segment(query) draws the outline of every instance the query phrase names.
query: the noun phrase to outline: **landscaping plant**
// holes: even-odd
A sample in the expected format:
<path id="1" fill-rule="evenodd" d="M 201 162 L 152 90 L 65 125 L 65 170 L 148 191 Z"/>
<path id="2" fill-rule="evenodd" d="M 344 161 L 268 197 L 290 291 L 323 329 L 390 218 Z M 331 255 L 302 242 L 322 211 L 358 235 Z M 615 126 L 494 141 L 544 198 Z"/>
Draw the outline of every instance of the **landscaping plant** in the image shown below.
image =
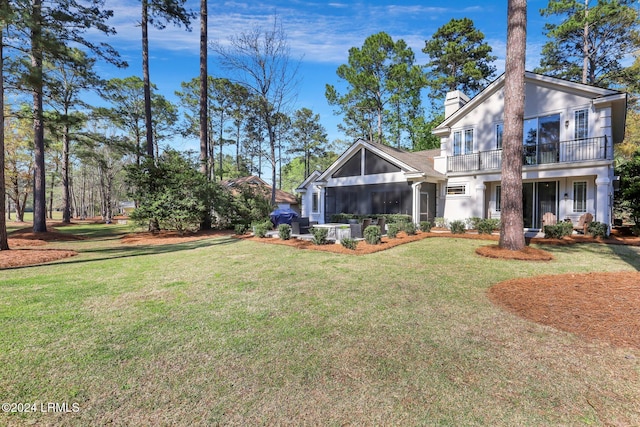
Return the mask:
<path id="1" fill-rule="evenodd" d="M 350 238 L 345 238 L 340 241 L 341 245 L 347 249 L 351 250 L 355 250 L 357 246 L 358 242 L 354 239 Z"/>
<path id="2" fill-rule="evenodd" d="M 449 227 L 450 230 L 452 234 L 464 234 L 466 231 L 465 222 L 461 220 L 455 220 L 450 222 Z"/>
<path id="3" fill-rule="evenodd" d="M 289 240 L 291 236 L 291 226 L 288 224 L 280 224 L 278 227 L 278 232 L 280 239 L 285 240 Z"/>
<path id="4" fill-rule="evenodd" d="M 365 241 L 369 244 L 374 244 L 372 245 L 379 244 L 381 241 L 381 234 L 380 229 L 378 226 L 372 225 L 373 226 L 368 226 L 364 231 L 364 237 Z"/>
<path id="5" fill-rule="evenodd" d="M 432 223 L 429 221 L 421 221 L 420 224 L 420 231 L 425 232 L 430 232 L 432 227 Z"/>
<path id="6" fill-rule="evenodd" d="M 313 236 L 312 242 L 316 245 L 323 245 L 327 243 L 327 239 L 328 231 L 326 228 L 311 227 L 310 231 Z"/>

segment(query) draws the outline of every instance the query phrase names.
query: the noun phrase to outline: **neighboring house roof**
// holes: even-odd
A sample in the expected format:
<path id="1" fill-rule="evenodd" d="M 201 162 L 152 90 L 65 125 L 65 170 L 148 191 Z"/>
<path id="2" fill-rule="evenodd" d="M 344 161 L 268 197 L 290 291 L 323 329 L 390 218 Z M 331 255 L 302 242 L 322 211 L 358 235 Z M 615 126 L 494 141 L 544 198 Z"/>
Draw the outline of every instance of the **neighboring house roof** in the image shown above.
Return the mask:
<path id="1" fill-rule="evenodd" d="M 360 150 L 363 147 L 396 165 L 408 176 L 427 176 L 442 179 L 446 179 L 444 175 L 434 169 L 433 164 L 433 158 L 440 154 L 440 149 L 411 152 L 393 147 L 361 139 L 358 139 L 330 166 L 321 174 L 317 177 L 316 181 L 326 181 L 342 164 L 353 156 L 355 152 Z M 306 179 L 300 187 L 307 183 Z"/>
<path id="2" fill-rule="evenodd" d="M 262 191 L 266 197 L 270 198 L 272 189 L 272 187 L 259 177 L 255 176 L 248 176 L 222 181 L 221 184 L 231 190 L 244 185 L 251 186 Z M 283 203 L 292 205 L 296 205 L 299 203 L 297 198 L 292 194 L 276 188 L 275 193 L 276 203 Z"/>
<path id="3" fill-rule="evenodd" d="M 590 85 L 569 81 L 526 71 L 525 76 L 525 84 L 530 83 L 550 87 L 557 90 L 578 94 L 592 99 L 595 104 L 604 104 L 611 103 L 613 111 L 613 135 L 614 143 L 621 142 L 624 138 L 624 134 L 626 115 L 626 107 L 627 97 L 625 93 L 615 90 L 601 88 Z M 486 87 L 472 99 L 448 117 L 431 132 L 435 135 L 446 137 L 450 132 L 452 126 L 462 118 L 496 92 L 504 87 L 505 74 L 503 74 Z"/>

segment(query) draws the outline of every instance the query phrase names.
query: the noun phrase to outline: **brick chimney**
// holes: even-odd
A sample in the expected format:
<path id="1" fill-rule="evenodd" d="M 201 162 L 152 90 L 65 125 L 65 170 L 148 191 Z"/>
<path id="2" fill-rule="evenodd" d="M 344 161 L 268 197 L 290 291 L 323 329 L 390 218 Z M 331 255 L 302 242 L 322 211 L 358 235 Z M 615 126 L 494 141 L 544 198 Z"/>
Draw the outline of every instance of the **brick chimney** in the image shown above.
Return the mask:
<path id="1" fill-rule="evenodd" d="M 445 104 L 445 119 L 449 117 L 462 107 L 468 102 L 469 102 L 469 98 L 465 94 L 458 90 L 446 93 Z"/>

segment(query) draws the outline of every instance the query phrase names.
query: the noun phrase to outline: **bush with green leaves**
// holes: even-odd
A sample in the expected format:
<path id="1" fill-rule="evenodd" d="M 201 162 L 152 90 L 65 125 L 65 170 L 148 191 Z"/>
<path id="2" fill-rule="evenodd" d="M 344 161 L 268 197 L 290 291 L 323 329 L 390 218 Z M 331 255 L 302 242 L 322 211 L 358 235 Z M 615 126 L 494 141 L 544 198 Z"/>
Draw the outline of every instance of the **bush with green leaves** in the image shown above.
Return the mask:
<path id="1" fill-rule="evenodd" d="M 417 231 L 417 229 L 416 225 L 412 222 L 407 222 L 404 228 L 404 230 L 407 235 L 415 235 Z"/>
<path id="2" fill-rule="evenodd" d="M 468 229 L 477 230 L 480 222 L 482 221 L 482 218 L 478 217 L 470 217 L 465 220 L 465 223 Z"/>
<path id="3" fill-rule="evenodd" d="M 280 224 L 278 227 L 278 232 L 280 239 L 285 240 L 289 240 L 291 237 L 291 226 L 288 224 Z"/>
<path id="4" fill-rule="evenodd" d="M 476 229 L 479 234 L 491 234 L 495 230 L 499 229 L 500 225 L 500 220 L 495 218 L 485 218 L 487 219 L 482 219 L 476 223 Z"/>
<path id="5" fill-rule="evenodd" d="M 235 234 L 238 235 L 243 235 L 247 233 L 248 227 L 246 224 L 236 224 L 234 227 Z"/>
<path id="6" fill-rule="evenodd" d="M 454 220 L 449 223 L 449 228 L 452 234 L 462 234 L 466 233 L 465 221 L 459 220 Z"/>
<path id="7" fill-rule="evenodd" d="M 255 222 L 252 227 L 254 231 L 254 235 L 257 237 L 262 238 L 266 237 L 268 231 L 272 229 L 272 224 L 270 220 L 267 220 L 259 222 Z"/>
<path id="8" fill-rule="evenodd" d="M 435 219 L 434 217 L 435 226 L 439 228 L 446 228 L 447 226 L 447 220 L 443 217 L 436 217 Z"/>
<path id="9" fill-rule="evenodd" d="M 357 246 L 358 242 L 355 239 L 351 238 L 343 238 L 340 242 L 343 247 L 350 250 L 355 250 Z"/>
<path id="10" fill-rule="evenodd" d="M 572 235 L 573 231 L 573 226 L 571 222 L 561 222 L 554 225 L 548 225 L 543 227 L 544 234 L 545 234 L 544 238 L 551 238 L 562 239 L 563 237 Z"/>
<path id="11" fill-rule="evenodd" d="M 327 243 L 327 241 L 328 229 L 324 228 L 317 227 L 313 227 L 309 230 L 313 237 L 312 242 L 316 245 L 323 245 Z"/>
<path id="12" fill-rule="evenodd" d="M 592 237 L 597 238 L 602 238 L 606 237 L 608 230 L 608 225 L 597 221 L 592 221 L 588 226 L 587 231 Z"/>
<path id="13" fill-rule="evenodd" d="M 421 221 L 420 224 L 420 231 L 425 232 L 430 232 L 432 227 L 432 223 L 429 221 Z"/>
<path id="14" fill-rule="evenodd" d="M 369 244 L 376 245 L 380 243 L 381 241 L 381 232 L 379 227 L 374 225 L 370 226 L 368 226 L 364 231 L 364 237 L 365 241 Z"/>
<path id="15" fill-rule="evenodd" d="M 387 225 L 387 236 L 390 238 L 396 238 L 398 233 L 401 229 L 400 224 L 396 223 L 392 223 Z"/>
<path id="16" fill-rule="evenodd" d="M 140 225 L 157 227 L 164 230 L 175 230 L 182 234 L 186 231 L 198 229 L 211 209 L 211 202 L 214 198 L 216 184 L 208 182 L 206 178 L 198 169 L 198 165 L 178 151 L 168 149 L 154 161 L 150 158 L 139 165 L 130 165 L 126 171 L 126 181 L 129 188 L 129 196 L 137 201 L 137 208 L 131 213 L 131 218 Z"/>

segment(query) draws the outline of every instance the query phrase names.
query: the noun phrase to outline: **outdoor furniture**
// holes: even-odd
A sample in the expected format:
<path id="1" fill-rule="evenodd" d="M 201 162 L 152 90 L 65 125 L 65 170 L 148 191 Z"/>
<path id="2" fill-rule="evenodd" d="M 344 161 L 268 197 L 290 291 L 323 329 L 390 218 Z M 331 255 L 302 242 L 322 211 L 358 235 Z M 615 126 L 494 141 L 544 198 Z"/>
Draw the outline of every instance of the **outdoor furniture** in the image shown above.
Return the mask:
<path id="1" fill-rule="evenodd" d="M 543 228 L 544 230 L 544 226 L 556 225 L 557 224 L 557 220 L 555 214 L 551 212 L 546 212 L 543 216 L 542 222 Z"/>
<path id="2" fill-rule="evenodd" d="M 326 223 L 324 224 L 317 224 L 313 226 L 316 228 L 323 228 L 327 229 L 327 240 L 339 241 L 345 238 L 351 237 L 351 225 L 346 224 L 342 223 Z"/>
<path id="3" fill-rule="evenodd" d="M 358 223 L 351 223 L 350 225 L 349 223 L 351 234 L 351 238 L 355 239 L 358 238 L 363 238 L 363 232 L 362 225 Z"/>
<path id="4" fill-rule="evenodd" d="M 367 227 L 371 225 L 372 220 L 369 218 L 364 218 L 362 224 L 362 231 L 366 230 Z"/>
<path id="5" fill-rule="evenodd" d="M 310 222 L 308 217 L 299 217 L 291 222 L 291 230 L 292 234 L 296 235 L 305 234 L 310 234 Z"/>
<path id="6" fill-rule="evenodd" d="M 586 234 L 589 225 L 593 220 L 593 215 L 590 213 L 586 213 L 582 215 L 579 218 L 578 222 L 574 225 L 573 229 L 579 233 L 584 234 Z"/>
<path id="7" fill-rule="evenodd" d="M 386 218 L 384 217 L 379 217 L 376 224 L 380 229 L 381 236 L 385 234 L 385 228 Z"/>

